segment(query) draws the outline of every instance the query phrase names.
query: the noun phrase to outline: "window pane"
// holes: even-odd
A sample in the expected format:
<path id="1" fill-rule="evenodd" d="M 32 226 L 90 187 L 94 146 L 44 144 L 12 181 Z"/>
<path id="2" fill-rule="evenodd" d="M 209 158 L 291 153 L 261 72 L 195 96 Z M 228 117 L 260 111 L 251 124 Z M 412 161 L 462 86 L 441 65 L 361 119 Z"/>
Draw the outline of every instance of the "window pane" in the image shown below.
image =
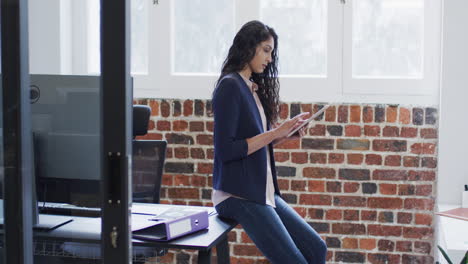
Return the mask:
<path id="1" fill-rule="evenodd" d="M 131 27 L 130 31 L 131 59 L 131 74 L 147 74 L 148 70 L 148 1 L 144 0 L 132 0 L 130 4 L 131 6 Z M 89 13 L 88 26 L 89 45 L 88 58 L 88 67 L 89 73 L 100 73 L 100 36 L 99 23 L 100 25 L 99 15 L 100 5 L 98 0 L 88 0 L 89 4 L 88 15 Z"/>
<path id="2" fill-rule="evenodd" d="M 234 1 L 230 0 L 175 0 L 173 8 L 173 45 L 174 49 L 172 50 L 173 72 L 178 73 L 213 73 L 217 74 L 220 72 L 222 63 L 226 56 L 234 35 Z"/>
<path id="3" fill-rule="evenodd" d="M 260 0 L 260 19 L 265 23 L 273 27 L 279 36 L 280 73 L 283 74 L 318 75 L 323 76 L 327 74 L 327 0 Z"/>
<path id="4" fill-rule="evenodd" d="M 423 0 L 382 0 L 380 1 L 370 0 L 353 1 L 352 27 L 353 25 L 352 40 L 352 69 L 353 77 L 368 77 L 372 78 L 379 77 L 392 77 L 407 78 L 422 77 L 423 64 L 422 63 L 424 48 L 423 42 L 424 38 L 424 4 Z"/>

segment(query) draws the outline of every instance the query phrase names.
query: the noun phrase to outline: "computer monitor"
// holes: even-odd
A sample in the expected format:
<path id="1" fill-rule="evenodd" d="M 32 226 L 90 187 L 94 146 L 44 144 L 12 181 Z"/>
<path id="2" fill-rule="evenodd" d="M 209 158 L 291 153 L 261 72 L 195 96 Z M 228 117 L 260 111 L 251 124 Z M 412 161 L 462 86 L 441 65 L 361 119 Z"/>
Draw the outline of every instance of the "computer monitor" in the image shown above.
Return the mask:
<path id="1" fill-rule="evenodd" d="M 31 92 L 31 116 L 34 138 L 38 196 L 39 201 L 61 202 L 87 206 L 98 207 L 100 202 L 99 195 L 101 166 L 100 157 L 100 126 L 101 122 L 100 97 L 100 76 L 54 75 L 38 75 L 34 74 L 30 76 Z"/>

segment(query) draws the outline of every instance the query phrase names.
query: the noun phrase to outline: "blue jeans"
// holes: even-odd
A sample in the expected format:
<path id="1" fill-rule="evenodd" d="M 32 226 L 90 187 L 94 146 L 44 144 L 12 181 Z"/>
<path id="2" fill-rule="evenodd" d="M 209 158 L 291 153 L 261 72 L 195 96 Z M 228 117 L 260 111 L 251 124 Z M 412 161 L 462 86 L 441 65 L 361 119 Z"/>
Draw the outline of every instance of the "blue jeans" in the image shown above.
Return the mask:
<path id="1" fill-rule="evenodd" d="M 321 264 L 325 263 L 327 249 L 326 244 L 312 227 L 293 209 L 279 196 L 275 194 L 275 200 L 276 208 L 242 199 L 231 197 L 225 200 L 216 206 L 216 210 L 220 216 L 236 220 L 243 227 L 245 231 L 259 249 L 272 263 L 277 264 L 293 263 L 296 264 L 306 263 Z"/>

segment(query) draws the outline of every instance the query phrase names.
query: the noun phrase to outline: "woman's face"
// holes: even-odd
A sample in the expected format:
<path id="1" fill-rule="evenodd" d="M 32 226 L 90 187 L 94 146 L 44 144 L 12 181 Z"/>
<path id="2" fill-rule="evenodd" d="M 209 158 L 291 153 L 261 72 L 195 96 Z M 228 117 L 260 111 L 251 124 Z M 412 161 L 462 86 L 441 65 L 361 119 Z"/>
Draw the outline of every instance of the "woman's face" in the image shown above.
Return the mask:
<path id="1" fill-rule="evenodd" d="M 273 37 L 271 37 L 267 40 L 262 42 L 258 45 L 256 49 L 256 53 L 254 57 L 248 64 L 249 67 L 251 71 L 258 74 L 263 72 L 269 63 L 271 63 L 272 59 L 272 53 L 274 49 L 274 42 Z"/>

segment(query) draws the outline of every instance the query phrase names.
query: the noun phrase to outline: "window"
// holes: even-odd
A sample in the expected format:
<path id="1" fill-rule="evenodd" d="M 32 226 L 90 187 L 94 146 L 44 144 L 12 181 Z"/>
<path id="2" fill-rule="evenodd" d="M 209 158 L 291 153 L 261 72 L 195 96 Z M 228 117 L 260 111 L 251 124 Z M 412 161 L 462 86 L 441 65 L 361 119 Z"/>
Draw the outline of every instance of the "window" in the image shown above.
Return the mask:
<path id="1" fill-rule="evenodd" d="M 223 62 L 235 33 L 246 21 L 258 19 L 275 28 L 280 38 L 279 49 L 280 58 L 281 98 L 286 101 L 348 101 L 394 103 L 412 103 L 415 97 L 422 103 L 438 104 L 437 93 L 439 84 L 441 4 L 440 0 L 228 0 L 168 0 L 162 1 L 132 0 L 132 58 L 131 63 L 136 97 L 193 98 L 210 98 Z M 98 72 L 99 66 L 97 27 L 99 5 L 97 0 L 89 0 L 88 6 L 88 53 L 88 72 Z"/>

